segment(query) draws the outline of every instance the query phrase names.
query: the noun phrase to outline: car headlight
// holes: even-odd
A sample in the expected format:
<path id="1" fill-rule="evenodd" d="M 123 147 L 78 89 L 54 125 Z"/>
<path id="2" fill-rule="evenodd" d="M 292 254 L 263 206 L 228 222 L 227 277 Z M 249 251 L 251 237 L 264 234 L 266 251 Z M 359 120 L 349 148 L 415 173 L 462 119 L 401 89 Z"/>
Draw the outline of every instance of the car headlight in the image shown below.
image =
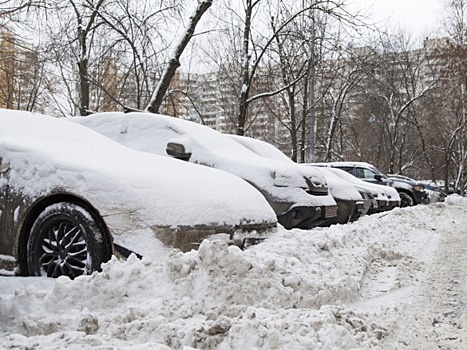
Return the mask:
<path id="1" fill-rule="evenodd" d="M 415 191 L 423 191 L 423 187 L 419 185 L 414 185 L 413 188 Z"/>

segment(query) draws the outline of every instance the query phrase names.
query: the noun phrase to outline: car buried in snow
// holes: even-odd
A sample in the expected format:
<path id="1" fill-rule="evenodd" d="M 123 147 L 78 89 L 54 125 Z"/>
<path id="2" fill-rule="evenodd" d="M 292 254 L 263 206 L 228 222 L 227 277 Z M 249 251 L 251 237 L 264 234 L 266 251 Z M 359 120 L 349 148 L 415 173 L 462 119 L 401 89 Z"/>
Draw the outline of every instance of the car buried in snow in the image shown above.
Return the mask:
<path id="1" fill-rule="evenodd" d="M 370 199 L 368 213 L 371 214 L 391 210 L 400 205 L 400 198 L 396 189 L 389 186 L 369 183 L 358 178 L 343 170 L 332 167 L 324 167 L 329 171 L 341 178 L 351 183 L 362 193 L 367 194 L 364 196 Z"/>
<path id="2" fill-rule="evenodd" d="M 348 222 L 357 220 L 362 215 L 366 214 L 370 206 L 369 199 L 365 190 L 358 191 L 350 182 L 340 178 L 324 168 L 319 168 L 304 164 L 298 164 L 293 161 L 278 149 L 271 144 L 264 141 L 248 137 L 235 135 L 226 135 L 258 155 L 267 158 L 276 160 L 278 162 L 284 162 L 288 167 L 300 169 L 296 171 L 315 173 L 319 172 L 324 176 L 330 193 L 336 202 L 337 206 L 337 216 L 327 221 L 325 225 L 338 223 L 343 224 Z"/>
<path id="3" fill-rule="evenodd" d="M 400 198 L 400 206 L 403 207 L 416 205 L 425 202 L 428 195 L 421 185 L 416 182 L 393 178 L 390 178 L 379 170 L 374 166 L 365 162 L 330 162 L 326 165 L 328 166 L 341 169 L 364 181 L 375 184 L 390 186 L 396 189 Z"/>
<path id="4" fill-rule="evenodd" d="M 54 277 L 64 275 L 72 278 L 95 271 L 113 255 L 126 257 L 132 252 L 156 260 L 165 258 L 173 247 L 186 251 L 197 247 L 202 240 L 208 237 L 224 239 L 233 244 L 243 245 L 245 239 L 251 244 L 265 237 L 278 224 L 275 214 L 265 199 L 255 188 L 236 176 L 217 170 L 130 149 L 89 129 L 65 119 L 22 111 L 0 110 L 0 269 L 13 270 L 19 275 L 43 275 Z"/>
<path id="5" fill-rule="evenodd" d="M 279 223 L 287 229 L 295 228 L 308 229 L 326 222 L 337 216 L 337 205 L 328 190 L 324 177 L 317 171 L 301 171 L 294 167 L 262 157 L 251 151 L 222 133 L 203 125 L 177 118 L 142 112 L 116 113 L 98 113 L 83 117 L 70 118 L 71 120 L 86 126 L 112 139 L 136 150 L 167 156 L 221 170 L 236 175 L 254 186 L 266 199 L 276 214 Z"/>

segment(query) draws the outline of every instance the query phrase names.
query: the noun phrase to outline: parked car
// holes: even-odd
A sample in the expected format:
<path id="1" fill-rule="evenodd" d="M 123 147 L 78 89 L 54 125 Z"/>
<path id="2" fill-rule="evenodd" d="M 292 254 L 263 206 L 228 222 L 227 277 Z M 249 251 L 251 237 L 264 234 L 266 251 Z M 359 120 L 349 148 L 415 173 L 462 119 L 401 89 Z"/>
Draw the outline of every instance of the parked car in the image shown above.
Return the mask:
<path id="1" fill-rule="evenodd" d="M 12 268 L 20 275 L 43 275 L 54 277 L 65 275 L 72 278 L 95 271 L 114 254 L 118 256 L 128 256 L 131 252 L 157 259 L 167 255 L 170 246 L 186 250 L 197 247 L 201 240 L 212 235 L 224 238 L 231 243 L 237 243 L 243 238 L 261 238 L 277 224 L 276 216 L 263 196 L 252 186 L 235 176 L 221 171 L 133 150 L 117 143 L 89 129 L 65 119 L 18 111 L 0 110 L 0 268 Z"/>
<path id="2" fill-rule="evenodd" d="M 369 183 L 360 179 L 341 169 L 325 166 L 326 163 L 318 163 L 318 166 L 324 167 L 339 177 L 353 184 L 357 189 L 363 193 L 368 192 L 371 194 L 367 196 L 372 199 L 367 213 L 371 214 L 391 210 L 396 207 L 400 206 L 400 198 L 396 189 L 389 186 Z"/>
<path id="3" fill-rule="evenodd" d="M 364 194 L 367 191 L 363 190 L 359 191 L 353 184 L 339 177 L 325 167 L 319 170 L 323 173 L 328 184 L 329 190 L 338 205 L 338 213 L 337 217 L 333 223 L 339 223 L 341 224 L 357 220 L 359 217 L 367 213 L 370 207 L 369 202 L 365 204 L 365 201 L 370 199 L 368 193 Z M 303 165 L 306 166 L 310 165 Z"/>
<path id="4" fill-rule="evenodd" d="M 435 184 L 425 183 L 420 183 L 422 186 L 425 192 L 427 192 L 428 198 L 427 196 L 426 202 L 429 203 L 444 202 L 447 196 L 446 192 L 440 187 L 439 186 Z"/>
<path id="5" fill-rule="evenodd" d="M 329 166 L 344 170 L 360 179 L 371 183 L 391 186 L 395 188 L 399 194 L 401 202 L 401 207 L 410 206 L 422 203 L 425 201 L 428 195 L 418 183 L 416 183 L 399 179 L 389 179 L 387 176 L 372 165 L 364 162 L 329 162 Z"/>
<path id="6" fill-rule="evenodd" d="M 238 176 L 251 184 L 262 193 L 276 214 L 279 223 L 288 229 L 293 228 L 308 229 L 335 217 L 337 213 L 336 203 L 329 193 L 324 177 L 318 172 L 301 170 L 284 163 L 278 163 L 272 160 L 259 156 L 228 137 L 206 126 L 177 118 L 147 113 L 131 112 L 133 113 L 101 113 L 83 117 L 71 119 L 123 144 L 138 150 L 171 157 L 225 171 Z"/>
<path id="7" fill-rule="evenodd" d="M 313 171 L 319 170 L 323 175 L 328 185 L 329 191 L 337 204 L 337 214 L 336 218 L 330 220 L 325 224 L 345 223 L 356 220 L 367 212 L 369 208 L 369 202 L 365 207 L 364 196 L 351 183 L 336 176 L 336 175 L 324 168 L 319 169 L 312 167 Z M 248 137 L 235 135 L 226 135 L 255 153 L 263 157 L 275 160 L 279 162 L 284 162 L 290 166 L 298 165 L 278 149 L 269 143 L 256 139 Z M 300 164 L 299 166 L 310 169 L 309 165 Z"/>
<path id="8" fill-rule="evenodd" d="M 447 195 L 438 185 L 429 183 L 424 183 L 413 179 L 409 177 L 397 174 L 386 174 L 391 179 L 396 179 L 416 183 L 423 188 L 426 193 L 427 191 L 427 198 L 424 199 L 424 202 L 427 203 L 444 202 Z"/>

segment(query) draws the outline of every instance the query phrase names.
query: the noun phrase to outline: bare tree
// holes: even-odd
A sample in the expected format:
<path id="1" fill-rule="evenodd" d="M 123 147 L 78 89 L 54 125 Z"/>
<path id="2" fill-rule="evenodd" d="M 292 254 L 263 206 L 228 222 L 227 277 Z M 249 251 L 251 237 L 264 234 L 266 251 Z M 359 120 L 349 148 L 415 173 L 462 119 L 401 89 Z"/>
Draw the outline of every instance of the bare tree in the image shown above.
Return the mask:
<path id="1" fill-rule="evenodd" d="M 463 0 L 445 0 L 447 13 L 445 24 L 445 28 L 449 36 L 449 42 L 444 51 L 443 56 L 445 64 L 445 68 L 442 75 L 442 113 L 447 116 L 442 134 L 443 136 L 443 143 L 442 150 L 444 154 L 445 161 L 444 168 L 445 172 L 444 177 L 446 184 L 453 178 L 455 187 L 459 189 L 464 195 L 467 181 L 467 134 L 466 125 L 467 119 L 466 115 L 467 101 L 467 67 L 466 63 L 467 51 L 467 1 Z"/>
<path id="2" fill-rule="evenodd" d="M 147 0 L 136 2 L 128 0 L 71 0 L 63 1 L 49 0 L 49 8 L 42 14 L 48 18 L 44 26 L 34 28 L 41 32 L 45 55 L 50 63 L 49 72 L 61 80 L 60 96 L 56 96 L 57 106 L 63 114 L 85 114 L 91 111 L 113 110 L 127 106 L 139 109 L 148 102 L 154 81 L 160 76 L 161 62 L 165 60 L 168 45 L 165 41 L 167 33 L 160 28 L 167 28 L 169 23 L 176 23 L 180 9 L 178 0 Z"/>
<path id="3" fill-rule="evenodd" d="M 141 1 L 136 4 L 130 0 L 118 0 L 113 2 L 112 6 L 106 6 L 99 12 L 99 16 L 109 31 L 106 36 L 115 38 L 108 45 L 108 52 L 115 52 L 119 55 L 113 55 L 112 60 L 116 62 L 119 74 L 118 89 L 113 96 L 126 106 L 137 109 L 141 109 L 148 103 L 149 97 L 153 90 L 152 83 L 156 78 L 155 73 L 159 68 L 158 57 L 165 57 L 164 52 L 169 49 L 159 28 L 170 26 L 170 21 L 182 8 L 177 2 L 163 1 L 157 6 L 153 6 L 153 1 Z"/>
<path id="4" fill-rule="evenodd" d="M 89 48 L 91 37 L 95 29 L 99 24 L 97 21 L 99 11 L 106 0 L 96 0 L 96 3 L 87 1 L 80 4 L 74 0 L 68 0 L 75 13 L 78 49 L 78 62 L 77 60 L 79 79 L 79 85 L 80 105 L 79 107 L 80 115 L 86 115 L 89 113 L 90 99 L 89 64 Z"/>
<path id="5" fill-rule="evenodd" d="M 383 138 L 384 160 L 377 159 L 375 163 L 384 162 L 383 168 L 392 173 L 400 172 L 409 167 L 414 166 L 415 162 L 421 155 L 418 147 L 408 147 L 414 137 L 418 137 L 415 129 L 416 123 L 413 119 L 415 115 L 414 111 L 436 86 L 438 80 L 434 79 L 427 81 L 428 56 L 424 50 L 413 50 L 409 36 L 402 34 L 391 38 L 387 37 L 383 43 L 383 50 L 378 58 L 379 64 L 364 95 L 366 96 L 368 102 L 374 101 L 378 104 L 366 113 L 374 116 L 375 121 L 381 128 Z"/>
<path id="6" fill-rule="evenodd" d="M 17 15 L 24 12 L 28 12 L 38 8 L 44 8 L 48 5 L 46 0 L 0 0 L 0 29 L 5 29 L 9 22 L 16 22 L 20 21 Z"/>
<path id="7" fill-rule="evenodd" d="M 194 34 L 197 25 L 203 15 L 209 8 L 212 4 L 212 0 L 203 0 L 199 2 L 197 7 L 190 18 L 188 26 L 180 41 L 176 46 L 174 51 L 153 93 L 146 110 L 153 113 L 158 113 L 164 97 L 175 73 L 180 64 L 180 57 Z"/>
<path id="8" fill-rule="evenodd" d="M 348 120 L 352 115 L 351 107 L 353 98 L 356 94 L 361 93 L 361 82 L 370 75 L 374 71 L 376 63 L 375 54 L 373 50 L 369 48 L 362 48 L 360 49 L 352 49 L 343 57 L 326 64 L 328 87 L 324 87 L 322 104 L 329 120 L 327 125 L 322 143 L 324 147 L 324 152 L 323 156 L 325 161 L 330 161 L 334 159 L 345 159 L 347 144 L 347 139 L 344 116 Z M 336 140 L 339 133 L 341 136 L 336 143 Z"/>

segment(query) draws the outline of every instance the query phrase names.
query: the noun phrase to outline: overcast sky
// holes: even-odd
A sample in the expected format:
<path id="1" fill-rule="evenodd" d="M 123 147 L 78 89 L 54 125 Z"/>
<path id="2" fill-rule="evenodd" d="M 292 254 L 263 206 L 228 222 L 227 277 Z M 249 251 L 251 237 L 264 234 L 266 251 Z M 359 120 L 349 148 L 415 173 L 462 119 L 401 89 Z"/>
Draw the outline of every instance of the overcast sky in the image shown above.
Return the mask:
<path id="1" fill-rule="evenodd" d="M 443 13 L 443 6 L 444 0 L 349 0 L 354 3 L 361 9 L 364 9 L 371 16 L 373 21 L 388 21 L 388 25 L 396 28 L 400 27 L 411 32 L 416 36 L 425 34 L 434 31 L 440 24 Z"/>

